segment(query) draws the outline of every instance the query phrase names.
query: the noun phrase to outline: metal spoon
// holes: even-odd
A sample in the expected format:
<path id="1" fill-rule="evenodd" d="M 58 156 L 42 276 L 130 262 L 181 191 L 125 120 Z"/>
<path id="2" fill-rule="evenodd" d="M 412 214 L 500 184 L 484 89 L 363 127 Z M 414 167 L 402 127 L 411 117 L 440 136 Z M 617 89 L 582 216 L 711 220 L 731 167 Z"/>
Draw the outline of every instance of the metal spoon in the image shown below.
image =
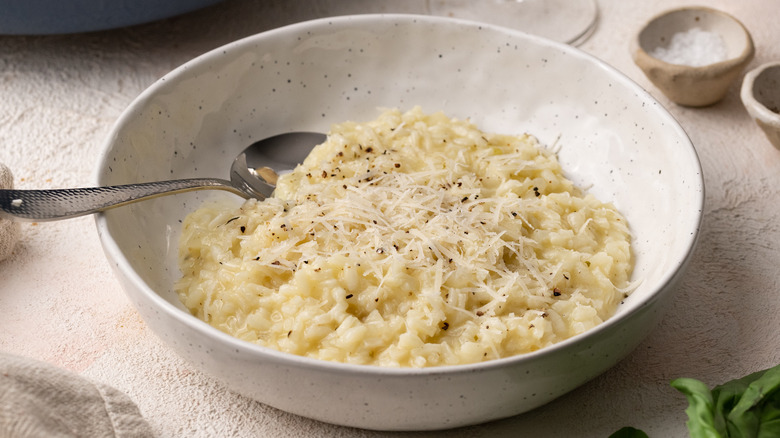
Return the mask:
<path id="1" fill-rule="evenodd" d="M 241 152 L 231 164 L 230 181 L 213 178 L 197 178 L 102 187 L 38 190 L 0 190 L 0 218 L 31 221 L 49 221 L 86 215 L 134 202 L 174 193 L 205 189 L 217 189 L 226 190 L 246 198 L 264 199 L 272 194 L 278 174 L 291 170 L 307 156 L 313 147 L 325 141 L 325 134 L 309 132 L 293 132 L 274 136 L 254 143 Z"/>

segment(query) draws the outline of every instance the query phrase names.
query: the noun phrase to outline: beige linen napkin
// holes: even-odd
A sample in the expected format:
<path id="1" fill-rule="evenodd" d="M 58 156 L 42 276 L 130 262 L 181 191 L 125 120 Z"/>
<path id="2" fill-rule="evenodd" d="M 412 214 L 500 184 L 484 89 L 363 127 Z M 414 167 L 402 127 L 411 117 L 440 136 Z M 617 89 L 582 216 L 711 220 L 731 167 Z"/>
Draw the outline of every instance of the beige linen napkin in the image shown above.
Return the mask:
<path id="1" fill-rule="evenodd" d="M 0 437 L 24 438 L 29 437 L 91 437 L 144 438 L 153 436 L 150 426 L 142 417 L 136 405 L 123 393 L 112 387 L 90 381 L 70 372 L 45 363 L 0 352 Z"/>
<path id="2" fill-rule="evenodd" d="M 18 223 L 0 218 L 0 261 L 6 259 L 12 252 L 18 240 L 19 240 L 20 228 Z M 13 177 L 10 169 L 2 163 L 0 163 L 0 189 L 13 189 Z"/>

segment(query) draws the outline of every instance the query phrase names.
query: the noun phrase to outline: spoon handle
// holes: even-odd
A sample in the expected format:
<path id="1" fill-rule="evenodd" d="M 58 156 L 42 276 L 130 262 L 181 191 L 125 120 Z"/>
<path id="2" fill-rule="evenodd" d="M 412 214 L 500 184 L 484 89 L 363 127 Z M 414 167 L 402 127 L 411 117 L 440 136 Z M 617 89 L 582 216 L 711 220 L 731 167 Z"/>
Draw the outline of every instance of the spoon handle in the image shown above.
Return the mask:
<path id="1" fill-rule="evenodd" d="M 248 196 L 232 186 L 225 180 L 210 178 L 187 179 L 102 187 L 38 190 L 0 190 L 0 218 L 30 221 L 49 221 L 76 217 L 102 211 L 114 207 L 166 194 L 204 189 L 218 189 L 227 190 L 244 197 Z"/>

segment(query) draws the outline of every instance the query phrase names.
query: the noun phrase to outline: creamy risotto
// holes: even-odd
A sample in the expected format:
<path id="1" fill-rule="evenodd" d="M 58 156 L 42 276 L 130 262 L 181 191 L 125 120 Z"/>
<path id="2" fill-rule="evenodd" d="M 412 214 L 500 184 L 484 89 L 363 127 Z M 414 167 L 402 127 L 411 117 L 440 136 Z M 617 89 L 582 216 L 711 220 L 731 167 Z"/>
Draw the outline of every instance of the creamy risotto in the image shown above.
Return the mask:
<path id="1" fill-rule="evenodd" d="M 468 121 L 451 119 L 441 113 L 426 114 L 416 107 L 405 113 L 390 109 L 368 123 L 347 122 L 333 126 L 326 142 L 318 146 L 296 170 L 280 178 L 273 198 L 260 202 L 250 199 L 239 209 L 207 204 L 188 216 L 184 223 L 180 251 L 181 278 L 176 287 L 182 301 L 193 314 L 234 337 L 293 354 L 332 361 L 395 367 L 421 367 L 472 363 L 531 352 L 589 330 L 611 316 L 625 295 L 632 267 L 629 230 L 618 210 L 575 187 L 563 174 L 556 157 L 529 135 L 513 136 L 484 133 Z"/>

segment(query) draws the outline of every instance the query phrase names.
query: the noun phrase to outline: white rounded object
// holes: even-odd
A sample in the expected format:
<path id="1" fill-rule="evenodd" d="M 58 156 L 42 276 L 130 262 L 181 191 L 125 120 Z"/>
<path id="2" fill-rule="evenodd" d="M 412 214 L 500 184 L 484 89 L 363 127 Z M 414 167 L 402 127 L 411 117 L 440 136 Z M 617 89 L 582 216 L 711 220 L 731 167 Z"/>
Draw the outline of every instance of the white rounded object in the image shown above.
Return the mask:
<path id="1" fill-rule="evenodd" d="M 427 113 L 441 110 L 451 117 L 470 118 L 484 131 L 517 134 L 528 131 L 555 148 L 567 176 L 605 201 L 612 201 L 628 220 L 634 237 L 635 279 L 641 283 L 612 318 L 591 331 L 530 354 L 470 365 L 416 369 L 394 369 L 326 362 L 282 353 L 235 339 L 188 314 L 172 288 L 180 274 L 176 263 L 180 221 L 206 199 L 234 197 L 223 192 L 191 192 L 128 205 L 96 216 L 103 248 L 125 290 L 150 328 L 189 363 L 242 394 L 285 411 L 331 423 L 369 429 L 398 430 L 445 429 L 512 416 L 543 405 L 599 375 L 629 353 L 659 321 L 688 262 L 697 239 L 704 199 L 703 179 L 697 155 L 685 132 L 663 107 L 636 84 L 606 64 L 574 48 L 504 28 L 438 17 L 398 15 L 360 15 L 316 20 L 292 25 L 242 39 L 194 59 L 159 80 L 132 103 L 116 124 L 105 145 L 96 183 L 103 185 L 202 176 L 226 178 L 233 157 L 253 141 L 282 132 L 300 130 L 327 131 L 332 122 L 374 120 L 382 106 L 406 109 L 419 104 Z"/>
<path id="2" fill-rule="evenodd" d="M 19 223 L 11 220 L 0 217 L 0 261 L 4 260 L 11 255 L 20 238 L 20 228 Z M 4 164 L 0 162 L 0 190 L 5 189 L 13 189 L 13 176 L 11 170 Z"/>

